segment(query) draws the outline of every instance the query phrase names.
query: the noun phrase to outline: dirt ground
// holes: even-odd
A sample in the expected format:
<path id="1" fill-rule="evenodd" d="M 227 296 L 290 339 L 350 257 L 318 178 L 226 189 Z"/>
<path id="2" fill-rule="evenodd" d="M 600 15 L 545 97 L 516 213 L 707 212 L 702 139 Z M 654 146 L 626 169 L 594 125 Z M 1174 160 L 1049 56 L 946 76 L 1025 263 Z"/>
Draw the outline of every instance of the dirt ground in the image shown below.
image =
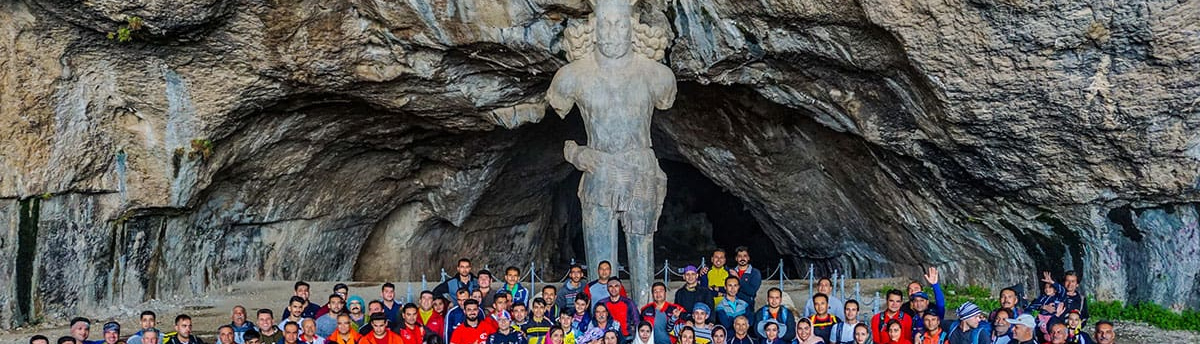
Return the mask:
<path id="1" fill-rule="evenodd" d="M 118 321 L 122 326 L 122 337 L 132 334 L 138 326 L 137 317 L 143 310 L 154 310 L 159 316 L 159 328 L 165 331 L 172 331 L 171 322 L 177 314 L 185 313 L 192 317 L 194 330 L 208 343 L 215 343 L 215 328 L 230 322 L 230 312 L 233 306 L 242 305 L 247 308 L 251 318 L 257 309 L 267 307 L 278 313 L 292 294 L 293 281 L 266 281 L 262 282 L 244 282 L 198 297 L 153 300 L 139 305 L 116 305 L 79 314 L 94 320 L 90 339 L 102 339 L 101 324 L 108 321 Z M 1200 334 L 1186 331 L 1164 331 L 1141 323 L 1117 322 L 1118 343 L 1145 344 L 1176 343 L 1200 343 Z M 67 318 L 50 319 L 39 325 L 5 331 L 0 330 L 0 343 L 27 343 L 29 337 L 35 334 L 47 335 L 51 340 L 68 334 Z M 872 309 L 870 301 L 882 286 L 904 284 L 904 279 L 872 279 L 868 280 L 847 280 L 845 291 L 847 298 L 855 298 L 854 285 L 859 284 L 863 312 L 867 313 Z M 793 309 L 801 309 L 805 304 L 798 301 L 807 298 L 808 288 L 807 280 L 792 280 L 784 282 L 785 305 L 792 305 Z M 363 282 L 348 283 L 351 295 L 360 295 L 365 299 L 378 298 L 381 283 Z M 309 282 L 312 286 L 311 300 L 322 303 L 337 282 Z M 419 294 L 421 287 L 420 282 L 412 283 L 397 283 L 396 297 L 402 301 L 408 297 L 410 286 L 414 297 Z M 766 291 L 770 288 L 779 286 L 778 280 L 764 282 L 757 297 L 757 305 L 765 304 Z M 683 282 L 672 282 L 672 289 L 678 288 Z M 427 288 L 432 288 L 435 283 L 430 283 Z M 669 298 L 673 298 L 673 292 L 669 292 Z"/>

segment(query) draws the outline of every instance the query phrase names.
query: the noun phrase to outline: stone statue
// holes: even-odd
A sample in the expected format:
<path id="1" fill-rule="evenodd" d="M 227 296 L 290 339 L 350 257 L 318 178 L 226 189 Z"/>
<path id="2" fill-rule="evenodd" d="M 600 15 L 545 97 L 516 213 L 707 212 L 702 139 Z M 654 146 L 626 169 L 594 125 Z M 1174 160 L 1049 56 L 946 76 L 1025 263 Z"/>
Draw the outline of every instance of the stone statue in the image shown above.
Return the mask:
<path id="1" fill-rule="evenodd" d="M 636 0 L 593 0 L 594 13 L 587 23 L 565 29 L 565 46 L 570 63 L 557 71 L 545 96 L 546 101 L 561 117 L 565 117 L 575 104 L 579 106 L 587 134 L 587 146 L 581 146 L 572 140 L 564 143 L 564 158 L 584 173 L 578 191 L 582 206 L 583 226 L 588 263 L 593 267 L 603 259 L 617 264 L 618 225 L 626 234 L 634 300 L 639 304 L 647 302 L 653 274 L 653 239 L 666 191 L 667 180 L 651 148 L 651 117 L 655 109 L 670 109 L 676 96 L 676 80 L 671 69 L 657 61 L 662 59 L 667 40 L 664 30 L 639 23 L 631 11 Z"/>

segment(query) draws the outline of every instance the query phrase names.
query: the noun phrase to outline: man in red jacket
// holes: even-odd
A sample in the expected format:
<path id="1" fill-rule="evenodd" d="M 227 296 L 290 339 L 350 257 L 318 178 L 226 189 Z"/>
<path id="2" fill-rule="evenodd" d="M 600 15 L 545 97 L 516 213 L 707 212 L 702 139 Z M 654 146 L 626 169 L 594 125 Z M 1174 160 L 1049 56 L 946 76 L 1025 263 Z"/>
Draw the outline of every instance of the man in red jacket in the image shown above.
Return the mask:
<path id="1" fill-rule="evenodd" d="M 397 326 L 396 332 L 399 334 L 404 344 L 422 344 L 426 335 L 433 332 L 425 326 L 419 323 L 419 316 L 418 307 L 414 304 L 408 303 L 402 306 L 401 312 L 402 322 L 401 326 Z"/>
<path id="2" fill-rule="evenodd" d="M 630 298 L 621 295 L 621 291 L 624 289 L 620 279 L 614 276 L 608 279 L 607 284 L 607 290 L 609 297 L 603 301 L 612 317 L 620 326 L 622 335 L 627 338 L 631 337 L 631 333 L 636 330 L 639 321 L 636 306 Z"/>
<path id="3" fill-rule="evenodd" d="M 449 344 L 482 344 L 486 343 L 488 336 L 496 331 L 495 327 L 491 326 L 486 322 L 482 321 L 482 315 L 479 306 L 479 302 L 473 299 L 469 299 L 464 302 L 464 313 L 465 319 L 464 323 L 455 329 L 450 340 Z"/>
<path id="4" fill-rule="evenodd" d="M 652 287 L 652 301 L 641 308 L 641 322 L 646 323 L 650 323 L 653 332 L 654 344 L 664 344 L 671 343 L 673 338 L 667 332 L 674 328 L 684 310 L 684 307 L 666 301 L 666 285 L 661 282 L 656 282 Z"/>
<path id="5" fill-rule="evenodd" d="M 871 325 L 872 338 L 889 338 L 887 333 L 886 324 L 893 319 L 899 321 L 901 325 L 901 338 L 912 338 L 913 318 L 905 313 L 901 311 L 902 302 L 903 297 L 901 291 L 894 289 L 888 291 L 886 296 L 887 304 L 887 309 L 877 314 L 871 318 Z"/>
<path id="6" fill-rule="evenodd" d="M 426 290 L 421 292 L 418 302 L 418 321 L 421 325 L 425 326 L 436 333 L 440 336 L 444 337 L 444 316 L 433 309 L 434 295 L 431 291 Z"/>
<path id="7" fill-rule="evenodd" d="M 388 329 L 388 318 L 385 312 L 376 312 L 371 314 L 371 321 L 372 331 L 362 336 L 359 340 L 358 344 L 405 344 L 397 334 Z"/>

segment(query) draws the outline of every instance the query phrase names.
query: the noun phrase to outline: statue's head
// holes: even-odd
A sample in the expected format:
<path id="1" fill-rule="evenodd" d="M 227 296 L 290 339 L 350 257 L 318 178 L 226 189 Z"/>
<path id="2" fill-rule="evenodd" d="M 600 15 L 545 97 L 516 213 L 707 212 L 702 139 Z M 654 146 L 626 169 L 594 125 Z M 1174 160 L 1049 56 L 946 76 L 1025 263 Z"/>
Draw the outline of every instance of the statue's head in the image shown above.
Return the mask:
<path id="1" fill-rule="evenodd" d="M 632 1 L 628 0 L 596 0 L 593 4 L 596 21 L 596 41 L 600 54 L 604 57 L 616 59 L 624 56 L 630 52 L 631 40 Z"/>

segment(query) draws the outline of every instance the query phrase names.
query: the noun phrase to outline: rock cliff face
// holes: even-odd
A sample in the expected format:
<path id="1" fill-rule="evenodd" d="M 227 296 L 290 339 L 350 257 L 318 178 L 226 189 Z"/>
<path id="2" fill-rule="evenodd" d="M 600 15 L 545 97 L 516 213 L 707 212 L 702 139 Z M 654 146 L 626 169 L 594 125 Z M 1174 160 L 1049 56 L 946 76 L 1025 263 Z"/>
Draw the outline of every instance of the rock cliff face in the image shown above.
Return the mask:
<path id="1" fill-rule="evenodd" d="M 582 0 L 244 1 L 49 0 L 0 3 L 0 246 L 0 325 L 69 314 L 105 305 L 209 291 L 243 279 L 416 279 L 467 255 L 494 266 L 532 262 L 556 264 L 580 256 L 575 173 L 561 158 L 562 140 L 584 138 L 578 120 L 547 117 L 536 123 L 505 130 L 506 119 L 546 117 L 540 98 L 555 70 L 566 62 L 559 41 L 567 23 L 586 18 L 591 8 Z M 668 201 L 663 233 L 711 230 L 713 237 L 764 237 L 788 263 L 849 271 L 855 277 L 915 275 L 922 266 L 940 265 L 951 282 L 996 285 L 1033 282 L 1033 269 L 1081 271 L 1085 289 L 1102 299 L 1151 301 L 1178 308 L 1200 306 L 1200 133 L 1200 1 L 1043 2 L 1015 0 L 909 1 L 887 0 L 649 0 L 637 5 L 641 21 L 673 31 L 666 62 L 681 79 L 678 105 L 655 117 L 655 146 L 664 163 L 689 166 L 744 207 L 754 226 L 720 229 Z M 685 195 L 701 188 L 675 184 L 669 193 Z"/>

